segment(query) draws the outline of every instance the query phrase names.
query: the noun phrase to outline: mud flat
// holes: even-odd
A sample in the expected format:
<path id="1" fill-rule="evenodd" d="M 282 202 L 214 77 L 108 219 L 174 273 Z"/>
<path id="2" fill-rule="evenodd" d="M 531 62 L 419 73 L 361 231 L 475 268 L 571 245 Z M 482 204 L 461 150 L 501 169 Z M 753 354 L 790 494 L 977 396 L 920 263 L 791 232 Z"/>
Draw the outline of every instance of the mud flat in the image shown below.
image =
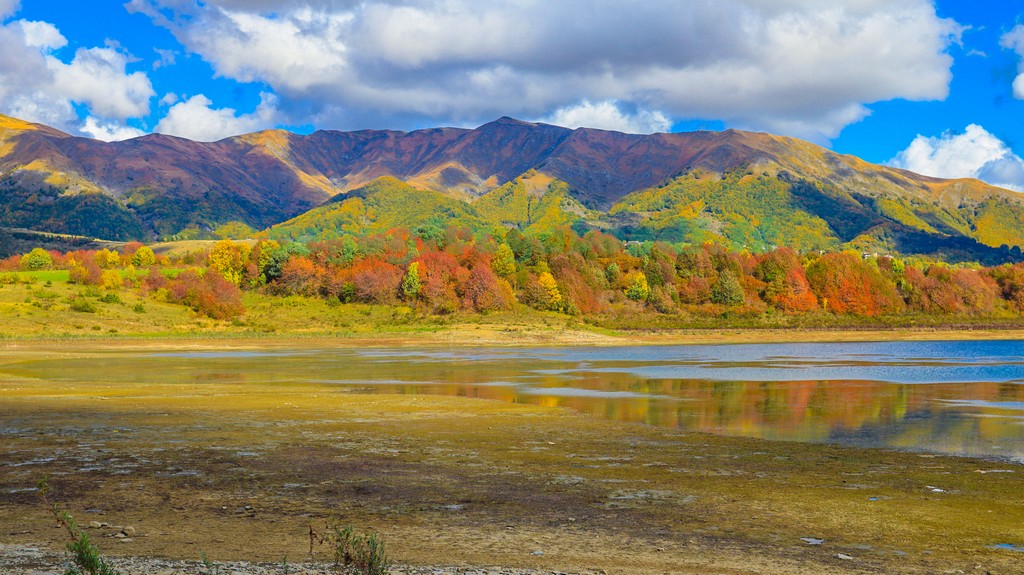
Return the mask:
<path id="1" fill-rule="evenodd" d="M 1017 573 L 1024 555 L 1014 547 L 1024 542 L 1024 467 L 1011 462 L 728 437 L 605 420 L 551 407 L 452 397 L 367 394 L 328 385 L 206 380 L 141 386 L 126 378 L 76 380 L 75 361 L 92 353 L 89 349 L 31 349 L 29 345 L 3 355 L 0 368 L 0 560 L 40 552 L 35 565 L 25 558 L 13 573 L 52 572 L 42 563 L 58 557 L 64 541 L 32 488 L 47 476 L 56 499 L 84 525 L 106 555 L 124 563 L 126 573 L 198 573 L 200 553 L 218 563 L 249 562 L 220 572 L 284 573 L 321 572 L 330 557 L 327 548 L 309 546 L 309 529 L 338 523 L 381 534 L 399 573 L 792 573 Z M 58 354 L 68 362 L 67 375 L 45 380 L 19 374 L 19 365 Z M 130 525 L 135 535 L 118 537 Z"/>

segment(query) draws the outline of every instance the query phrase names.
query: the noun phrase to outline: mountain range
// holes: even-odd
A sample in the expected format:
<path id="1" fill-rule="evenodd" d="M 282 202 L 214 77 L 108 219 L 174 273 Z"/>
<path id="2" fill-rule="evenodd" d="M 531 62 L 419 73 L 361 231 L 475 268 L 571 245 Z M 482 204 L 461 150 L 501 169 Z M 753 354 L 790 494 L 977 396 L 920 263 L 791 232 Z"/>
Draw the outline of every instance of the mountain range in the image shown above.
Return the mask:
<path id="1" fill-rule="evenodd" d="M 1024 242 L 1024 195 L 971 179 L 943 180 L 871 163 L 797 139 L 735 130 L 639 135 L 585 128 L 573 129 L 502 118 L 474 129 L 441 128 L 412 131 L 318 131 L 306 136 L 273 129 L 206 143 L 157 134 L 111 143 L 73 136 L 52 128 L 0 115 L 0 226 L 91 236 L 113 240 L 150 240 L 214 235 L 227 228 L 278 238 L 305 240 L 386 230 L 395 226 L 444 226 L 452 222 L 473 227 L 515 227 L 527 233 L 543 233 L 568 225 L 579 232 L 597 228 L 624 239 L 724 243 L 738 249 L 760 250 L 787 244 L 802 251 L 847 248 L 991 262 L 1019 260 Z"/>

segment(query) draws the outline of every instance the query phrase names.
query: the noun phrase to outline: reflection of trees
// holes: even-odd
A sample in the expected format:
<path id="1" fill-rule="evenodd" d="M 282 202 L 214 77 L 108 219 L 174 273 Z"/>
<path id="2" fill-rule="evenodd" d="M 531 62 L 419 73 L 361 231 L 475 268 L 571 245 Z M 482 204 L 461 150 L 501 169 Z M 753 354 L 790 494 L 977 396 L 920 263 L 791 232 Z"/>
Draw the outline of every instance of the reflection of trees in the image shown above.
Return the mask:
<path id="1" fill-rule="evenodd" d="M 329 354 L 265 357 L 180 357 L 170 358 L 108 357 L 78 361 L 73 377 L 112 382 L 124 379 L 154 385 L 186 382 L 249 385 L 321 382 L 384 393 L 444 395 L 563 407 L 613 420 L 761 438 L 803 441 L 824 441 L 912 448 L 928 447 L 953 453 L 974 452 L 991 453 L 991 445 L 1003 445 L 1010 453 L 1020 445 L 1024 424 L 1007 416 L 1020 416 L 1020 411 L 1000 410 L 995 403 L 1024 401 L 1024 385 L 1000 383 L 907 385 L 865 381 L 790 381 L 760 382 L 641 378 L 627 371 L 639 364 L 629 361 L 598 361 L 598 367 L 622 368 L 615 372 L 588 371 L 578 363 L 539 359 L 424 358 L 416 356 L 367 357 L 348 351 Z M 72 376 L 64 364 L 25 363 L 5 371 L 28 377 L 44 377 L 56 380 Z M 546 388 L 570 388 L 600 392 L 629 392 L 633 396 L 597 397 L 524 393 L 522 385 L 536 391 Z M 990 404 L 970 407 L 954 402 L 966 399 Z M 537 370 L 568 370 L 540 374 Z"/>

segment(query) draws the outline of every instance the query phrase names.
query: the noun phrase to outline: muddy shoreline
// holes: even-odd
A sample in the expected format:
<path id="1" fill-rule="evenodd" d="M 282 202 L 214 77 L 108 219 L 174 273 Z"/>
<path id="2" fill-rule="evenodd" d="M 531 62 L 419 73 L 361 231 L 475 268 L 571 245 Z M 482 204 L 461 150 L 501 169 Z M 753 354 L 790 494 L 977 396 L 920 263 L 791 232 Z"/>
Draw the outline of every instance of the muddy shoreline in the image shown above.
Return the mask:
<path id="1" fill-rule="evenodd" d="M 381 534 L 394 561 L 409 573 L 565 573 L 652 574 L 1003 573 L 1019 570 L 1021 553 L 992 546 L 1024 542 L 1024 466 L 958 457 L 729 437 L 599 419 L 552 407 L 443 396 L 370 395 L 323 385 L 219 381 L 213 372 L 208 381 L 145 386 L 122 380 L 32 379 L 17 366 L 40 359 L 65 358 L 73 371 L 75 359 L 136 343 L 108 341 L 72 348 L 21 342 L 0 357 L 0 442 L 0 544 L 5 553 L 34 546 L 58 555 L 65 542 L 32 488 L 47 476 L 56 500 L 84 524 L 132 525 L 138 534 L 127 542 L 108 529 L 89 530 L 105 555 L 154 570 L 164 560 L 174 560 L 165 575 L 204 573 L 196 567 L 201 552 L 217 563 L 251 562 L 264 572 L 235 569 L 245 575 L 283 573 L 283 558 L 296 568 L 309 558 L 308 529 L 334 522 Z M 181 340 L 142 342 L 142 349 L 183 347 Z M 225 347 L 224 341 L 201 341 L 186 346 Z M 328 551 L 317 549 L 313 560 L 329 561 Z"/>

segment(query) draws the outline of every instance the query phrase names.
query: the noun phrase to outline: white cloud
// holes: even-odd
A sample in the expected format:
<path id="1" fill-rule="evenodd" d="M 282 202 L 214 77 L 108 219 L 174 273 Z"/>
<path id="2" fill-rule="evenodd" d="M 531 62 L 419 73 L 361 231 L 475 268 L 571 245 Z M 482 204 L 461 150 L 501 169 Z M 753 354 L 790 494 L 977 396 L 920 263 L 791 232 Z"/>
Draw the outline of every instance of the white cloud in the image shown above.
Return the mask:
<path id="1" fill-rule="evenodd" d="M 946 178 L 976 178 L 994 185 L 1018 191 L 1024 191 L 1024 161 L 1018 156 L 1001 140 L 979 125 L 971 124 L 961 133 L 947 132 L 938 137 L 917 136 L 908 147 L 890 161 L 890 165 L 933 177 Z"/>
<path id="2" fill-rule="evenodd" d="M 136 128 L 114 122 L 105 122 L 91 116 L 86 118 L 85 124 L 80 128 L 82 132 L 92 138 L 104 141 L 121 141 L 141 136 L 147 133 Z"/>
<path id="3" fill-rule="evenodd" d="M 733 126 L 780 131 L 821 141 L 836 136 L 843 127 L 867 115 L 866 104 L 893 99 L 924 100 L 944 99 L 948 92 L 952 59 L 945 51 L 962 31 L 954 21 L 938 18 L 931 0 L 786 0 L 720 0 L 716 2 L 589 0 L 518 0 L 421 2 L 417 0 L 210 0 L 202 4 L 172 0 L 131 0 L 127 6 L 171 30 L 187 49 L 208 61 L 219 75 L 241 81 L 267 83 L 281 98 L 281 113 L 293 112 L 301 124 L 313 120 L 346 128 L 400 124 L 410 126 L 441 122 L 472 123 L 507 114 L 536 119 L 584 103 L 618 102 L 621 109 L 657 110 L 672 119 L 721 119 Z"/>
<path id="4" fill-rule="evenodd" d="M 1013 50 L 1022 59 L 1018 65 L 1018 74 L 1015 78 L 1012 85 L 1014 97 L 1018 99 L 1024 99 L 1024 24 L 1019 24 L 1001 37 L 1000 44 L 1004 48 Z"/>
<path id="5" fill-rule="evenodd" d="M 578 104 L 558 109 L 551 115 L 540 121 L 571 128 L 587 127 L 631 133 L 641 133 L 645 134 L 668 131 L 673 123 L 661 112 L 646 110 L 639 110 L 634 113 L 623 112 L 617 102 L 609 101 L 595 103 L 585 100 Z"/>
<path id="6" fill-rule="evenodd" d="M 54 25 L 46 22 L 20 20 L 15 23 L 21 27 L 25 40 L 25 45 L 47 51 L 61 48 L 67 45 L 67 40 Z"/>
<path id="7" fill-rule="evenodd" d="M 160 57 L 154 61 L 152 66 L 154 70 L 158 69 L 162 67 L 173 66 L 176 62 L 177 53 L 172 50 L 167 50 L 156 48 L 154 48 L 154 52 Z"/>
<path id="8" fill-rule="evenodd" d="M 20 0 L 0 0 L 0 22 L 1 22 L 8 17 L 16 13 L 20 7 Z"/>
<path id="9" fill-rule="evenodd" d="M 115 46 L 78 49 L 69 63 L 61 60 L 55 51 L 67 45 L 67 39 L 50 23 L 19 20 L 0 25 L 0 108 L 1 112 L 30 121 L 42 123 L 71 132 L 90 135 L 101 126 L 121 125 L 126 119 L 146 116 L 149 112 L 149 100 L 154 94 L 148 77 L 142 72 L 127 73 L 130 56 Z M 95 123 L 85 127 L 76 112 L 74 104 L 84 105 Z M 101 130 L 97 133 L 115 134 Z"/>
<path id="10" fill-rule="evenodd" d="M 263 94 L 263 100 L 253 114 L 238 114 L 233 108 L 224 108 L 216 109 L 212 107 L 212 101 L 204 95 L 200 94 L 172 106 L 165 117 L 157 125 L 155 132 L 187 138 L 198 141 L 215 141 L 231 136 L 269 128 L 274 125 L 276 113 L 274 95 Z"/>
<path id="11" fill-rule="evenodd" d="M 54 76 L 54 88 L 61 94 L 73 101 L 86 104 L 94 111 L 104 117 L 122 120 L 131 117 L 141 117 L 149 114 L 149 100 L 156 95 L 147 76 L 144 72 L 126 73 L 128 55 L 114 48 L 79 49 L 69 65 L 53 57 L 48 59 L 48 65 Z"/>
<path id="12" fill-rule="evenodd" d="M 174 93 L 166 93 L 159 101 L 159 106 L 170 106 L 177 103 L 179 99 L 178 95 Z"/>

